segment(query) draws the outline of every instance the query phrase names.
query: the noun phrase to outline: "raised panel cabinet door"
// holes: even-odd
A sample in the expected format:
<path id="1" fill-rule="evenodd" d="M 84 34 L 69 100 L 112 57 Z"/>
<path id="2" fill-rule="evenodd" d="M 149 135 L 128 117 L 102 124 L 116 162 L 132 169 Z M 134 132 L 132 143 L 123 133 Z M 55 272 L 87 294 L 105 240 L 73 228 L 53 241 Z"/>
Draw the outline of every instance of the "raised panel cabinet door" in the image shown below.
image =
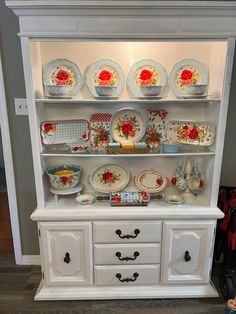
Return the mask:
<path id="1" fill-rule="evenodd" d="M 41 222 L 39 225 L 41 235 L 40 239 L 41 243 L 40 244 L 43 261 L 43 268 L 46 285 L 91 285 L 93 281 L 92 248 L 92 224 L 89 222 L 79 222 L 81 223 L 69 222 L 60 223 L 54 222 Z"/>
<path id="2" fill-rule="evenodd" d="M 196 284 L 208 283 L 210 279 L 210 272 L 212 260 L 214 241 L 214 237 L 215 221 L 186 221 L 182 222 L 174 221 L 169 221 L 163 223 L 163 241 L 162 264 L 162 282 L 165 284 L 177 284 L 181 283 Z"/>

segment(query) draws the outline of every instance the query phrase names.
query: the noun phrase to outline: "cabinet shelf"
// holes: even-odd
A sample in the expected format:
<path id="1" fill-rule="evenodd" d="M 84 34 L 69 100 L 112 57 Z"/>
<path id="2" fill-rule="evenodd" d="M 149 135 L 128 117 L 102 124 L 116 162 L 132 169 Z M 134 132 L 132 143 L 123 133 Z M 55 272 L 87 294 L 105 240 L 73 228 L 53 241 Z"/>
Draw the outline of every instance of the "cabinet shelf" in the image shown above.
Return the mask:
<path id="1" fill-rule="evenodd" d="M 97 152 L 83 154 L 79 154 L 71 153 L 67 151 L 60 151 L 46 150 L 41 153 L 41 156 L 50 157 L 73 157 L 77 158 L 98 157 L 119 157 L 123 158 L 146 157 L 166 157 L 187 156 L 214 156 L 215 154 L 216 153 L 207 148 L 205 148 L 198 151 L 181 150 L 180 152 L 176 153 L 164 153 L 152 152 L 145 154 L 109 154 Z"/>
<path id="2" fill-rule="evenodd" d="M 164 98 L 156 99 L 103 99 L 93 99 L 95 98 L 87 99 L 62 99 L 58 98 L 58 99 L 47 98 L 39 99 L 35 99 L 36 103 L 45 103 L 50 104 L 59 103 L 84 104 L 88 103 L 97 104 L 106 104 L 104 103 L 110 104 L 108 103 L 117 104 L 133 104 L 137 103 L 142 104 L 155 104 L 162 103 L 160 104 L 171 103 L 199 103 L 220 102 L 221 98 L 216 97 L 196 98 L 168 98 L 162 97 Z"/>

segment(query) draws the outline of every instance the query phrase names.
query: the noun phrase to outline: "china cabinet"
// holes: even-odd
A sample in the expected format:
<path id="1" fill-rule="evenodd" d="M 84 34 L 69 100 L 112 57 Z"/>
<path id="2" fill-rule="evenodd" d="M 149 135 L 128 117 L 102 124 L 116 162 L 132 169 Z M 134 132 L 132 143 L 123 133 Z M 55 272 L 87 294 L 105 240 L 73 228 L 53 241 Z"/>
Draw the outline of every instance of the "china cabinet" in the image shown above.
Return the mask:
<path id="1" fill-rule="evenodd" d="M 216 220 L 224 216 L 217 206 L 217 201 L 233 60 L 236 31 L 236 6 L 235 2 L 195 1 L 82 1 L 6 0 L 6 4 L 19 16 L 20 30 L 33 154 L 37 201 L 38 206 L 30 217 L 38 223 L 42 276 L 42 280 L 35 297 L 36 300 L 189 297 L 213 297 L 219 295 L 211 282 L 211 276 Z M 96 201 L 88 205 L 82 205 L 76 202 L 76 195 L 60 195 L 54 198 L 46 172 L 50 168 L 70 164 L 81 167 L 80 182 L 83 186 L 82 194 L 105 196 L 99 192 L 102 180 L 89 183 L 97 173 L 103 181 L 115 180 L 127 172 L 130 176 L 122 187 L 126 191 L 137 191 L 137 187 L 164 195 L 178 192 L 180 205 L 172 205 L 179 199 L 154 200 L 140 206 L 111 206 L 109 201 Z M 54 137 L 44 138 L 43 131 L 53 132 L 52 123 L 56 120 L 61 126 L 67 119 L 81 126 L 81 120 L 88 120 L 91 127 L 92 123 L 104 123 L 106 132 L 115 125 L 113 131 L 113 143 L 110 150 L 100 149 L 75 153 L 63 144 L 47 145 Z M 59 59 L 66 59 L 74 62 L 79 78 L 79 92 L 71 97 L 51 97 L 47 92 L 61 93 L 62 88 L 46 88 L 44 74 L 49 63 Z M 173 88 L 173 75 L 167 79 L 175 65 L 190 58 L 192 64 L 203 64 L 209 75 L 201 79 L 205 95 L 182 97 L 184 84 Z M 210 131 L 210 137 L 201 142 L 182 143 L 181 148 L 173 147 L 166 151 L 151 145 L 152 124 L 157 124 L 164 138 L 168 132 L 168 127 L 196 130 L 191 133 L 190 140 L 200 135 L 200 128 Z M 144 88 L 137 91 L 136 81 L 127 81 L 130 71 L 136 70 L 145 59 L 156 61 L 148 63 L 166 76 L 158 92 L 163 96 L 150 97 L 150 89 Z M 140 144 L 130 149 L 130 143 L 120 138 L 120 128 L 125 136 L 130 129 L 117 125 L 124 110 L 126 115 L 137 111 L 135 124 L 140 123 L 137 128 L 142 141 L 145 130 L 149 130 L 147 140 L 151 150 Z M 111 90 L 93 85 L 89 80 L 97 75 L 97 64 L 103 66 L 108 66 L 118 69 L 120 82 L 112 97 Z M 102 167 L 110 164 L 122 170 L 116 177 L 99 172 Z M 195 70 L 184 68 L 181 79 L 191 79 Z M 151 189 L 148 185 L 154 179 L 159 189 Z M 97 133 L 91 128 L 89 133 L 96 143 Z M 122 142 L 123 150 L 119 150 L 117 142 Z M 178 121 L 185 121 L 181 127 Z M 148 75 L 149 70 L 142 74 Z"/>

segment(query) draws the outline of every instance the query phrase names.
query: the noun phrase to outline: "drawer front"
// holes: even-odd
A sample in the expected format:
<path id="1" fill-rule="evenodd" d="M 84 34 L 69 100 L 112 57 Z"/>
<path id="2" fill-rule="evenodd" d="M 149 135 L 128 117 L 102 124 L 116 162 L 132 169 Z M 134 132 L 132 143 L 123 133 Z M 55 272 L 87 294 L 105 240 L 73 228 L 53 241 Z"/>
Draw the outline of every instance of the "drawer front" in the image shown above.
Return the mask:
<path id="1" fill-rule="evenodd" d="M 161 255 L 161 246 L 160 242 L 155 244 L 131 244 L 133 245 L 127 244 L 94 244 L 94 265 L 107 265 L 120 264 L 124 265 L 131 264 L 159 264 Z"/>
<path id="2" fill-rule="evenodd" d="M 123 285 L 127 286 L 132 285 L 143 285 L 158 284 L 160 277 L 160 265 L 132 265 L 128 266 L 95 266 L 95 285 L 111 285 L 118 286 Z"/>
<path id="3" fill-rule="evenodd" d="M 131 243 L 138 242 L 136 243 L 147 242 L 161 242 L 162 232 L 162 222 L 158 221 L 148 221 L 144 222 L 134 221 L 109 221 L 105 222 L 94 222 L 94 243 Z"/>

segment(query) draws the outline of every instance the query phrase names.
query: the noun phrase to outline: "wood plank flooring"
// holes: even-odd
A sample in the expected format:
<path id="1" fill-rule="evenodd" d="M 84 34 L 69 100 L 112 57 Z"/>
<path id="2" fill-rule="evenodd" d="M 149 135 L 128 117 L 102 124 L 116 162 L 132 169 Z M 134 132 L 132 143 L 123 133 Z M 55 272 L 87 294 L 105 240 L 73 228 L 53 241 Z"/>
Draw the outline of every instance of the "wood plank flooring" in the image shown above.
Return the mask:
<path id="1" fill-rule="evenodd" d="M 0 254 L 7 253 L 13 253 L 13 248 L 12 235 L 10 219 L 9 209 L 7 193 L 6 191 L 0 191 Z"/>
<path id="2" fill-rule="evenodd" d="M 46 302 L 42 301 L 38 302 L 34 301 L 33 298 L 41 278 L 40 267 L 36 266 L 16 266 L 12 255 L 0 255 L 0 313 L 3 314 L 96 314 L 183 314 L 224 314 L 225 301 L 221 297 L 217 298 L 195 299 L 172 299 L 128 300 L 78 301 L 54 301 Z M 216 284 L 218 280 L 217 272 L 216 270 L 215 278 Z"/>

